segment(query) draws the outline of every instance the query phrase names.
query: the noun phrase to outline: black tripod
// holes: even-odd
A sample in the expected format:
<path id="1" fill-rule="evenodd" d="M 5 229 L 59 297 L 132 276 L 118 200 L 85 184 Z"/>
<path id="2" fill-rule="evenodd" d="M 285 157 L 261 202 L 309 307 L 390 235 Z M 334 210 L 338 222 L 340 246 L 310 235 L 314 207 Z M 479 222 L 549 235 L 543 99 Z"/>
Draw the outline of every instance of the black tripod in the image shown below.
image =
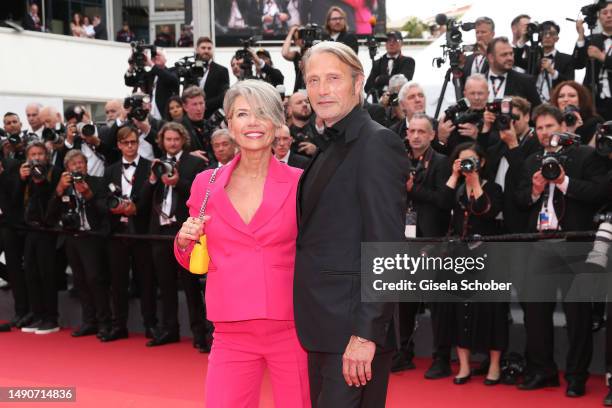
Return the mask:
<path id="1" fill-rule="evenodd" d="M 463 75 L 463 71 L 459 67 L 458 63 L 454 64 L 451 60 L 451 67 L 448 68 L 445 74 L 444 82 L 439 96 L 434 117 L 435 119 L 439 119 L 438 118 L 441 108 L 448 83 L 451 82 L 451 74 L 452 76 L 452 83 L 454 87 L 455 91 L 456 101 L 460 100 L 462 97 L 462 88 L 461 79 Z"/>

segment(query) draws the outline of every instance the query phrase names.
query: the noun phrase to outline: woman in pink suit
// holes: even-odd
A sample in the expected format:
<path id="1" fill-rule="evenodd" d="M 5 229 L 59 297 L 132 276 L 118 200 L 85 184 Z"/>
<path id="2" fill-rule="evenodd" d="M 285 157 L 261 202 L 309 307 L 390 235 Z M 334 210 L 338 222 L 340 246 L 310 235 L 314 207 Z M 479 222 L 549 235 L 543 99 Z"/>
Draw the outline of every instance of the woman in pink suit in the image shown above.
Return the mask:
<path id="1" fill-rule="evenodd" d="M 301 170 L 287 166 L 274 158 L 271 148 L 276 132 L 284 123 L 283 107 L 278 92 L 264 81 L 248 80 L 236 83 L 226 94 L 224 104 L 230 132 L 242 152 L 217 172 L 214 182 L 209 184 L 213 170 L 200 173 L 194 181 L 188 203 L 190 217 L 183 225 L 175 240 L 175 257 L 187 269 L 194 244 L 205 231 L 210 259 L 206 291 L 207 316 L 215 325 L 214 339 L 209 360 L 206 388 L 206 408 L 258 407 L 260 388 L 265 367 L 269 369 L 276 408 L 310 408 L 307 357 L 299 342 L 295 331 L 292 293 L 297 231 L 296 212 L 296 193 Z M 197 217 L 208 188 L 210 193 L 203 224 Z"/>

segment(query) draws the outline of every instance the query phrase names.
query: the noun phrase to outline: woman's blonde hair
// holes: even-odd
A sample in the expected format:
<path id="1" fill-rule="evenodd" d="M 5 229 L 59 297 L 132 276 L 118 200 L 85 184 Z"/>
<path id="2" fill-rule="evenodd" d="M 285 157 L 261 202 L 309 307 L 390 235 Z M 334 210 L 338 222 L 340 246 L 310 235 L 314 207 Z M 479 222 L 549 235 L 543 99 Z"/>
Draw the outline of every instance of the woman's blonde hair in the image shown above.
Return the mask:
<path id="1" fill-rule="evenodd" d="M 285 122 L 285 116 L 282 101 L 279 94 L 273 86 L 266 82 L 258 80 L 250 80 L 238 81 L 227 91 L 224 99 L 223 108 L 229 120 L 233 115 L 234 103 L 239 96 L 244 97 L 257 116 L 263 119 L 270 120 L 276 128 L 280 128 Z"/>

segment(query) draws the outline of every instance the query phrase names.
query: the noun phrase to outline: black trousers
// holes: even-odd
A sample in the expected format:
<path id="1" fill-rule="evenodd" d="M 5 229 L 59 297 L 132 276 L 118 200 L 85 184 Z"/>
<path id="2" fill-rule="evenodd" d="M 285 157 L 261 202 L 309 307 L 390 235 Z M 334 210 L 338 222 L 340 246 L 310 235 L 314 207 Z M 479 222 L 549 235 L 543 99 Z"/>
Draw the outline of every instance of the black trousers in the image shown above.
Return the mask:
<path id="1" fill-rule="evenodd" d="M 140 298 L 141 312 L 145 327 L 153 327 L 157 325 L 156 310 L 156 294 L 155 279 L 151 254 L 151 246 L 149 242 L 141 240 L 111 239 L 108 244 L 108 253 L 110 276 L 112 309 L 113 313 L 112 325 L 116 327 L 126 327 L 129 313 L 129 296 L 128 292 L 130 281 L 129 276 L 130 268 L 133 268 L 133 273 L 139 277 L 140 289 Z M 114 231 L 119 233 L 128 231 Z"/>
<path id="2" fill-rule="evenodd" d="M 82 318 L 83 324 L 97 325 L 101 327 L 109 327 L 111 323 L 111 311 L 109 301 L 109 286 L 106 274 L 106 244 L 104 239 L 99 237 L 80 235 L 66 236 L 65 247 L 68 261 L 73 273 L 74 284 L 77 290 L 82 309 Z"/>
<path id="3" fill-rule="evenodd" d="M 557 367 L 554 361 L 554 335 L 553 314 L 556 304 L 552 302 L 525 302 L 524 307 L 526 336 L 527 338 L 526 349 L 528 368 L 529 372 L 534 374 L 557 375 Z M 566 359 L 567 363 L 565 375 L 566 379 L 574 379 L 585 382 L 588 377 L 588 368 L 590 364 L 593 350 L 592 337 L 592 319 L 591 302 L 578 302 L 576 303 L 563 303 L 567 324 L 567 331 L 569 339 L 569 348 Z"/>
<path id="4" fill-rule="evenodd" d="M 612 120 L 612 100 L 611 98 L 605 99 L 601 99 L 598 94 L 596 100 L 596 107 L 597 113 L 601 116 L 607 121 Z M 609 77 L 609 81 L 611 80 Z"/>
<path id="5" fill-rule="evenodd" d="M 30 311 L 30 306 L 28 301 L 27 284 L 23 261 L 25 237 L 25 233 L 19 231 L 9 226 L 0 229 L 0 235 L 3 242 L 6 262 L 7 277 L 10 284 L 14 302 L 14 308 L 16 316 L 22 316 L 26 314 Z"/>
<path id="6" fill-rule="evenodd" d="M 349 387 L 346 383 L 342 374 L 342 354 L 308 352 L 308 365 L 312 408 L 381 408 L 385 407 L 389 375 L 394 351 L 388 351 L 375 354 L 372 364 L 372 380 L 368 382 L 366 386 L 354 387 Z"/>
<path id="7" fill-rule="evenodd" d="M 400 349 L 407 353 L 408 358 L 414 358 L 414 343 L 413 339 L 416 327 L 416 316 L 419 311 L 421 303 L 417 302 L 400 302 L 399 304 L 400 340 Z"/>
<path id="8" fill-rule="evenodd" d="M 34 314 L 36 319 L 41 319 L 54 322 L 57 322 L 58 316 L 58 298 L 56 286 L 55 260 L 56 246 L 57 238 L 55 234 L 42 232 L 27 232 L 25 237 L 24 248 L 24 265 L 26 276 L 28 299 L 30 303 L 30 310 Z"/>
<path id="9" fill-rule="evenodd" d="M 210 327 L 206 319 L 206 312 L 202 290 L 199 281 L 199 277 L 191 273 L 179 265 L 175 258 L 173 245 L 173 241 L 154 241 L 151 245 L 154 268 L 161 295 L 162 311 L 162 329 L 172 332 L 178 332 L 179 328 L 178 319 L 178 283 L 180 279 L 187 303 L 191 330 L 194 336 L 194 342 L 204 341 L 208 333 Z M 179 225 L 175 225 L 160 227 L 160 234 L 174 236 L 179 231 Z"/>
<path id="10" fill-rule="evenodd" d="M 437 302 L 430 303 L 431 319 L 433 338 L 433 344 L 434 348 L 433 357 L 450 362 L 451 352 L 451 348 L 453 340 L 453 328 L 455 316 L 455 311 L 453 303 Z"/>

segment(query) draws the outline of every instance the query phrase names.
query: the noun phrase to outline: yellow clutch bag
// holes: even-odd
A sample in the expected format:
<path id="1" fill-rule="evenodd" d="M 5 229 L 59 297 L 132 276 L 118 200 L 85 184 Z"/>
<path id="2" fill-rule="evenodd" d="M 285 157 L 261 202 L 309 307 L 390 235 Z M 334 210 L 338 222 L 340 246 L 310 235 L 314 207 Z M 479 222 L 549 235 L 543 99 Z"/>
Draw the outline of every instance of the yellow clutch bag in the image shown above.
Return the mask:
<path id="1" fill-rule="evenodd" d="M 202 275 L 207 273 L 209 268 L 210 258 L 208 251 L 206 233 L 200 237 L 199 242 L 196 242 L 190 256 L 189 267 L 189 271 L 194 274 Z M 214 183 L 217 172 L 220 168 L 216 168 L 213 172 L 209 181 L 209 185 L 198 216 L 199 220 L 203 220 L 205 213 L 206 207 L 210 194 L 210 186 Z"/>

